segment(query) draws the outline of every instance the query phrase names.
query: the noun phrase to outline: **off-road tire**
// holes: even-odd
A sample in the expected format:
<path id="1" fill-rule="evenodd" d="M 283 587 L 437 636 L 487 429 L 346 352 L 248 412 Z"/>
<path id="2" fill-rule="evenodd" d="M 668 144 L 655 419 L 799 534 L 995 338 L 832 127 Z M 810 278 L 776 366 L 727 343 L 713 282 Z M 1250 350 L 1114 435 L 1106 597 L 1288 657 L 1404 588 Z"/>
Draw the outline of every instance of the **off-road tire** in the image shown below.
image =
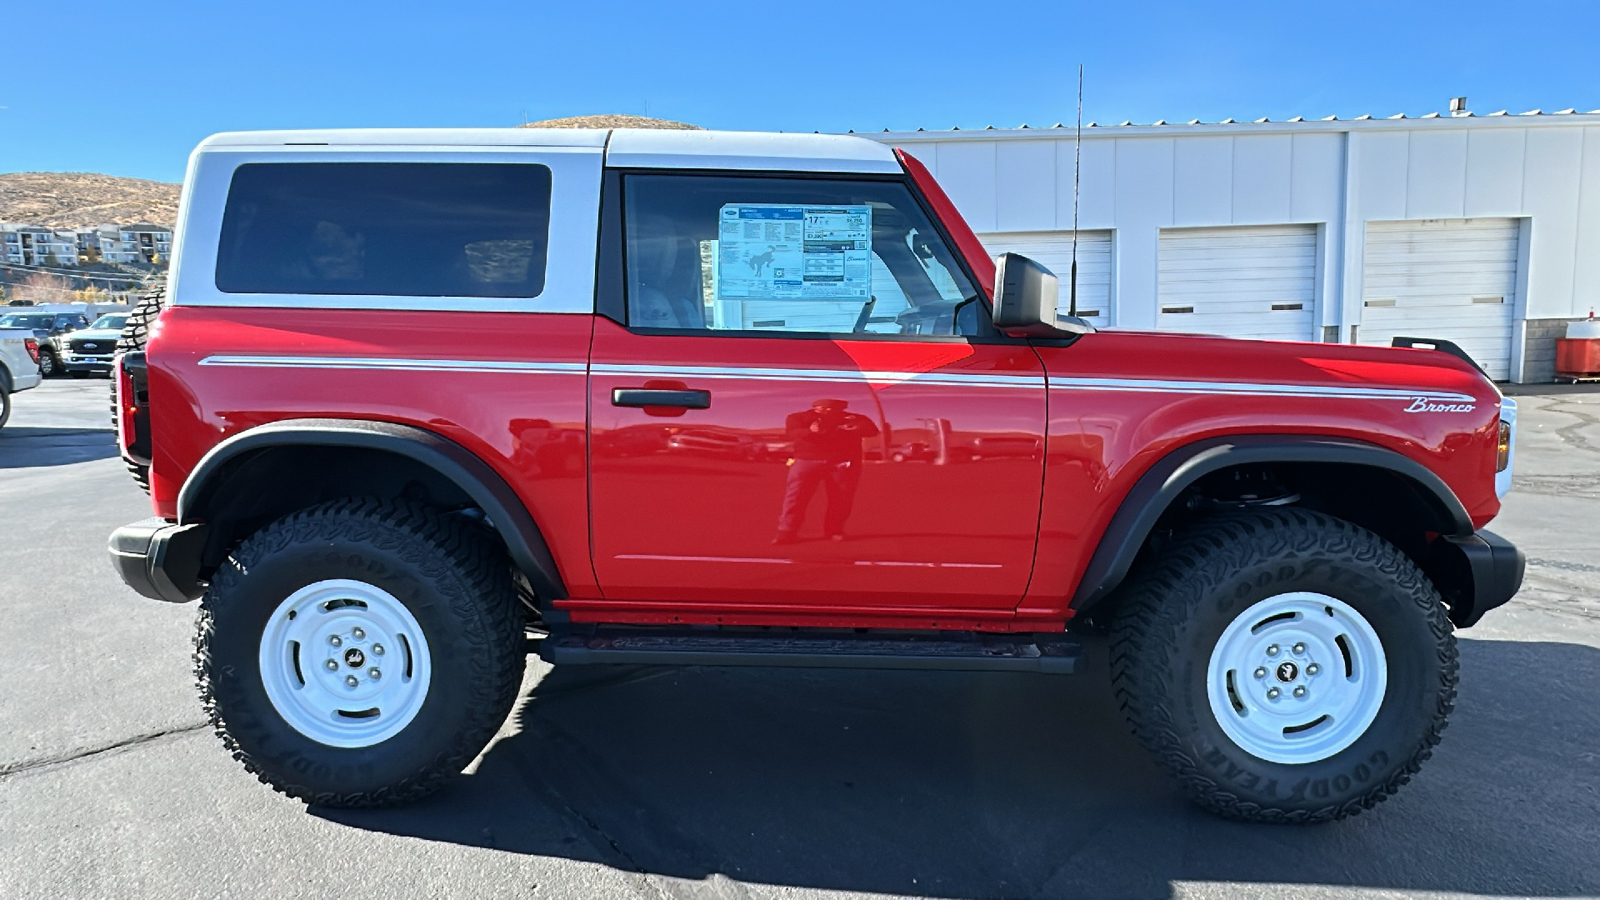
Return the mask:
<path id="1" fill-rule="evenodd" d="M 1318 823 L 1347 817 L 1384 801 L 1409 780 L 1438 744 L 1456 695 L 1459 662 L 1452 627 L 1436 588 L 1412 561 L 1386 540 L 1351 523 L 1308 510 L 1284 510 L 1225 516 L 1200 525 L 1179 536 L 1124 588 L 1112 624 L 1111 671 L 1116 697 L 1137 738 L 1194 802 L 1223 817 L 1258 822 Z M 1361 614 L 1381 638 L 1387 663 L 1387 688 L 1375 719 L 1351 745 L 1323 760 L 1301 764 L 1271 763 L 1244 751 L 1224 733 L 1208 703 L 1206 683 L 1210 656 L 1224 629 L 1241 613 L 1265 598 L 1294 591 L 1318 592 L 1341 600 Z"/>
<path id="2" fill-rule="evenodd" d="M 148 338 L 148 332 L 166 304 L 166 282 L 163 280 L 154 286 L 133 308 L 119 337 L 114 354 L 114 361 L 125 353 L 143 350 Z M 131 476 L 146 493 L 150 493 L 149 466 L 124 457 L 124 462 Z M 113 428 L 118 427 L 117 379 L 114 367 L 111 374 L 110 395 L 110 409 Z"/>
<path id="3" fill-rule="evenodd" d="M 486 537 L 480 524 L 413 503 L 347 498 L 311 507 L 274 522 L 243 541 L 216 574 L 201 602 L 195 641 L 195 669 L 200 697 L 219 738 L 245 768 L 275 790 L 310 803 L 341 807 L 378 807 L 404 804 L 436 790 L 465 767 L 491 740 L 515 703 L 526 662 L 522 615 L 503 548 Z M 363 748 L 336 748 L 309 739 L 286 722 L 266 695 L 258 655 L 267 620 L 286 597 L 310 583 L 348 577 L 376 585 L 400 600 L 420 625 L 432 657 L 431 679 L 417 716 L 393 737 Z"/>

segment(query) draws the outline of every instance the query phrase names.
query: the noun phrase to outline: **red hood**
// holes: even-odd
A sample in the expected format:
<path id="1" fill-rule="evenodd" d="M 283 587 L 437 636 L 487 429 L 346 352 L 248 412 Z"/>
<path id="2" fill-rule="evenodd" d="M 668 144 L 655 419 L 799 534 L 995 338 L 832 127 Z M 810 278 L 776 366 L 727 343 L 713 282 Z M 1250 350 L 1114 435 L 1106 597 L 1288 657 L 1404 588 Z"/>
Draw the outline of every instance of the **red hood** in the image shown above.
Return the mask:
<path id="1" fill-rule="evenodd" d="M 1449 484 L 1478 528 L 1500 510 L 1494 487 L 1501 392 L 1470 364 L 1440 351 L 1290 342 L 1242 340 L 1198 335 L 1111 330 L 1085 335 L 1064 346 L 1037 345 L 1052 384 L 1050 417 L 1075 419 L 1071 428 L 1104 434 L 1108 461 L 1158 457 L 1162 451 L 1195 441 L 1230 435 L 1299 434 L 1361 441 L 1396 451 L 1431 469 Z"/>
<path id="2" fill-rule="evenodd" d="M 1136 370 L 1144 377 L 1201 377 L 1222 381 L 1266 381 L 1318 385 L 1360 385 L 1469 394 L 1480 403 L 1498 404 L 1501 394 L 1495 384 L 1469 363 L 1450 354 L 1434 350 L 1304 342 L 1249 340 L 1208 335 L 1112 328 L 1079 339 L 1140 356 Z"/>

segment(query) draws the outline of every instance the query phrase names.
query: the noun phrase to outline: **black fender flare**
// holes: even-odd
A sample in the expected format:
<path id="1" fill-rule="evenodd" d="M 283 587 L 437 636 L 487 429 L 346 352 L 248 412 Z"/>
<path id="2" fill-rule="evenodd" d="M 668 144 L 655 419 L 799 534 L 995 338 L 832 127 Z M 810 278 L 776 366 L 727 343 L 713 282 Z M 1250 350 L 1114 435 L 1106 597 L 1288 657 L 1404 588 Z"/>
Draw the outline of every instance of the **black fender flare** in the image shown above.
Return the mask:
<path id="1" fill-rule="evenodd" d="M 205 454 L 186 479 L 177 498 L 177 518 L 180 525 L 194 524 L 202 518 L 232 462 L 256 451 L 274 447 L 293 446 L 351 447 L 394 453 L 431 468 L 460 488 L 484 513 L 504 541 L 514 564 L 525 574 L 540 600 L 563 599 L 568 596 L 549 547 L 530 512 L 505 480 L 478 456 L 459 444 L 433 432 L 411 425 L 365 420 L 308 418 L 283 420 L 252 428 L 223 440 Z"/>
<path id="2" fill-rule="evenodd" d="M 1443 535 L 1463 537 L 1474 534 L 1473 524 L 1462 503 L 1449 486 L 1427 467 L 1392 450 L 1361 441 L 1290 435 L 1252 435 L 1205 439 L 1174 449 L 1147 470 L 1128 493 L 1105 530 L 1069 605 L 1076 613 L 1092 608 L 1121 584 L 1154 526 L 1175 499 L 1198 479 L 1219 469 L 1244 464 L 1275 463 L 1330 463 L 1371 467 L 1386 470 L 1412 481 L 1438 518 Z"/>

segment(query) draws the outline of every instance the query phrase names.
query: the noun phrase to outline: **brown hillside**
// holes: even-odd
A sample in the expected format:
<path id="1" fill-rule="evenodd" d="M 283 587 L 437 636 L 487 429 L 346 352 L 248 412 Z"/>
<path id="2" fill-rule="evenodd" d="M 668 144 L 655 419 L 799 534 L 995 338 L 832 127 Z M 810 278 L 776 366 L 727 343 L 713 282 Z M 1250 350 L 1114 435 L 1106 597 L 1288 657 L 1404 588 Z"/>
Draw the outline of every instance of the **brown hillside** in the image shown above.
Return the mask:
<path id="1" fill-rule="evenodd" d="M 0 173 L 0 221 L 68 228 L 84 227 L 107 223 L 122 224 L 140 222 L 175 225 L 180 185 L 137 179 L 86 173 Z"/>
<path id="2" fill-rule="evenodd" d="M 602 114 L 595 115 L 560 118 L 528 123 L 518 127 L 539 128 L 644 128 L 674 130 L 703 130 L 700 126 L 676 121 L 621 114 Z"/>

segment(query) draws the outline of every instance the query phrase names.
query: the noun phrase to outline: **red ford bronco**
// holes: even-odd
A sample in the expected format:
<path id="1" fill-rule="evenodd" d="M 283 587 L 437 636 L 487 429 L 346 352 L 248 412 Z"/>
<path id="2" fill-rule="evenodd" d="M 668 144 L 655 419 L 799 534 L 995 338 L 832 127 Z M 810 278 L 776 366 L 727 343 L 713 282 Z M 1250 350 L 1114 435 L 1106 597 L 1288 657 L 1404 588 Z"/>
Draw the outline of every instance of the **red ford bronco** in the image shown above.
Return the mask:
<path id="1" fill-rule="evenodd" d="M 551 664 L 835 666 L 1071 673 L 1082 629 L 1110 629 L 1112 683 L 1136 735 L 1195 801 L 1224 816 L 1261 821 L 1322 821 L 1356 813 L 1392 795 L 1432 752 L 1456 697 L 1454 634 L 1517 592 L 1523 555 L 1484 528 L 1509 486 L 1516 407 L 1454 347 L 1392 349 L 1105 330 L 1057 313 L 1057 278 L 1021 255 L 991 259 L 925 168 L 909 155 L 854 137 L 667 131 L 509 130 L 248 132 L 210 137 L 190 159 L 169 286 L 131 317 L 115 379 L 122 452 L 152 495 L 155 516 L 111 536 L 113 565 L 139 594 L 176 603 L 201 598 L 195 661 L 201 695 L 220 736 L 241 763 L 279 791 L 312 802 L 355 807 L 404 803 L 437 788 L 483 749 L 517 699 L 530 634 Z"/>

